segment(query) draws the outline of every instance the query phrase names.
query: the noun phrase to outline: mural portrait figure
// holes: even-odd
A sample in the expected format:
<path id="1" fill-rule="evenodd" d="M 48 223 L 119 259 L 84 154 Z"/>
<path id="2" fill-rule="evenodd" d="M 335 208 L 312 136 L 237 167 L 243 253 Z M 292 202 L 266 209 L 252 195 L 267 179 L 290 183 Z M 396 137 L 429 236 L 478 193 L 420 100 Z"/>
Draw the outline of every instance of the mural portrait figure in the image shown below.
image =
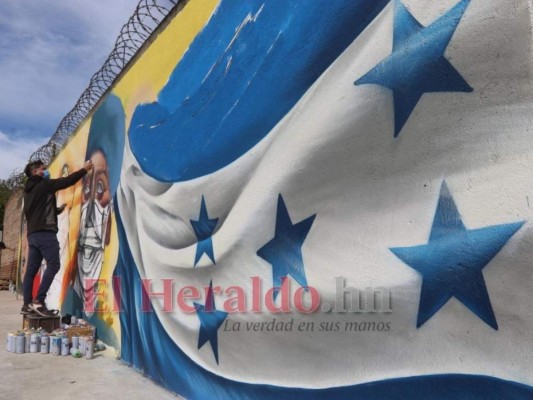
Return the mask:
<path id="1" fill-rule="evenodd" d="M 100 150 L 96 150 L 88 156 L 96 167 L 94 173 L 87 175 L 83 181 L 80 229 L 77 245 L 77 271 L 75 283 L 75 289 L 80 297 L 88 301 L 87 297 L 95 294 L 94 281 L 99 278 L 102 267 L 105 246 L 109 244 L 112 202 L 109 184 L 109 178 L 108 165 L 105 154 Z"/>
<path id="2" fill-rule="evenodd" d="M 100 279 L 104 263 L 106 246 L 110 244 L 111 227 L 112 223 L 113 197 L 118 184 L 124 146 L 125 118 L 122 104 L 116 96 L 109 95 L 93 115 L 89 132 L 86 153 L 86 159 L 91 160 L 94 166 L 93 171 L 82 180 L 81 211 L 76 254 L 72 255 L 76 261 L 76 267 L 73 279 L 73 288 L 78 298 L 75 302 L 75 312 L 80 313 L 80 302 L 87 318 L 93 315 L 92 307 L 86 308 L 88 304 L 98 308 L 95 299 L 98 289 L 95 280 Z"/>
<path id="3" fill-rule="evenodd" d="M 61 303 L 61 296 L 62 284 L 64 277 L 65 271 L 70 259 L 70 248 L 69 244 L 70 236 L 70 215 L 74 204 L 75 190 L 75 186 L 72 186 L 56 193 L 56 202 L 58 205 L 58 231 L 57 236 L 60 247 L 60 269 L 54 278 L 54 280 L 49 290 L 49 294 L 46 300 L 48 307 L 54 309 L 59 308 Z M 73 169 L 68 163 L 64 163 L 56 178 L 62 178 L 67 177 Z"/>

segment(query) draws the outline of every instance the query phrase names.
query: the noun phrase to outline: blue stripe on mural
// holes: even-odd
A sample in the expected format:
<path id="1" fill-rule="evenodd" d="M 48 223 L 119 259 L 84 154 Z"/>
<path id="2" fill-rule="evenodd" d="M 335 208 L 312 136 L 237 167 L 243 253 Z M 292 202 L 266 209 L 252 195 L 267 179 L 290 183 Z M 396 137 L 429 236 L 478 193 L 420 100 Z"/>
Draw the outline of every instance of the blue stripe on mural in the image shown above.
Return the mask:
<path id="1" fill-rule="evenodd" d="M 194 362 L 173 342 L 164 329 L 155 313 L 141 312 L 142 293 L 139 274 L 126 240 L 126 236 L 118 209 L 115 207 L 120 247 L 120 253 L 114 275 L 121 278 L 122 288 L 120 321 L 121 325 L 121 358 L 157 382 L 189 399 L 281 399 L 285 398 L 298 399 L 322 399 L 320 398 L 379 400 L 427 399 L 442 400 L 499 400 L 504 399 L 525 400 L 533 398 L 533 387 L 485 376 L 452 374 L 419 376 L 386 380 L 356 385 L 321 389 L 311 389 L 291 388 L 244 383 L 223 378 L 204 369 Z"/>
<path id="2" fill-rule="evenodd" d="M 138 106 L 133 115 L 129 133 L 131 148 L 143 170 L 159 181 L 176 182 L 193 179 L 214 172 L 236 160 L 264 138 L 329 66 L 368 25 L 385 6 L 389 0 L 329 0 L 326 6 L 320 1 L 250 0 L 223 0 L 209 23 L 194 41 L 182 60 L 175 68 L 168 83 L 159 95 L 157 102 Z"/>

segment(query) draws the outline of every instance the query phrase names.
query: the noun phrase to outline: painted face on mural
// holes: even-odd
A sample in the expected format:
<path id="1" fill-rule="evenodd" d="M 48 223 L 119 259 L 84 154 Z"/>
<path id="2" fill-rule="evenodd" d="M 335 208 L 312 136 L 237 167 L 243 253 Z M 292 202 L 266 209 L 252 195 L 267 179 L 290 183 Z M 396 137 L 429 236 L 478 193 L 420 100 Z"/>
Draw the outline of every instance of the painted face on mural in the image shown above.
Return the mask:
<path id="1" fill-rule="evenodd" d="M 94 283 L 87 282 L 87 279 L 98 279 L 101 271 L 105 245 L 109 242 L 108 236 L 109 232 L 108 227 L 112 204 L 109 183 L 108 164 L 105 156 L 101 151 L 97 151 L 90 157 L 94 167 L 84 178 L 83 185 L 80 230 L 78 241 L 78 270 L 76 288 L 80 296 L 85 297 L 94 287 Z"/>
<path id="2" fill-rule="evenodd" d="M 107 160 L 104 154 L 100 151 L 97 151 L 90 157 L 94 167 L 85 177 L 83 183 L 83 189 L 82 206 L 89 202 L 94 201 L 102 207 L 106 207 L 110 203 L 111 199 L 109 187 L 109 180 Z"/>

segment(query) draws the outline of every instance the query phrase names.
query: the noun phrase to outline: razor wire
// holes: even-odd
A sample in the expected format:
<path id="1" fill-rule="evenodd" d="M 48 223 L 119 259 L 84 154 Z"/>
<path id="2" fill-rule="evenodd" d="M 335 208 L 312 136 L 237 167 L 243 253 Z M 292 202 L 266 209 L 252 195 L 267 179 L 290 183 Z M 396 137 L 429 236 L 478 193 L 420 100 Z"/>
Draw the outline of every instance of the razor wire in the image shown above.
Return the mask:
<path id="1" fill-rule="evenodd" d="M 65 116 L 48 142 L 36 150 L 30 157 L 29 161 L 41 160 L 46 164 L 50 162 L 88 115 L 94 106 L 99 101 L 140 48 L 164 19 L 182 0 L 140 0 L 133 14 L 122 28 L 112 51 L 100 69 L 91 78 L 88 86 L 79 98 L 75 105 Z M 16 175 L 20 172 L 14 171 L 10 179 L 17 180 Z"/>

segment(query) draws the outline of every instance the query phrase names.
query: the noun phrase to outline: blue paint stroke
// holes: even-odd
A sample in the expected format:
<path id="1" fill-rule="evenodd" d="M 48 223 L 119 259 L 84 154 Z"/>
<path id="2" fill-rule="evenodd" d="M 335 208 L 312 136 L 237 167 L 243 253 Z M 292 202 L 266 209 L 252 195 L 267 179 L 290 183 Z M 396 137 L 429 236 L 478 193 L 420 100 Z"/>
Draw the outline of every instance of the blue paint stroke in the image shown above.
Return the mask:
<path id="1" fill-rule="evenodd" d="M 292 276 L 303 288 L 308 286 L 303 262 L 302 247 L 314 221 L 316 214 L 313 215 L 295 224 L 292 223 L 284 201 L 281 194 L 278 197 L 275 233 L 274 237 L 257 251 L 257 255 L 267 261 L 272 265 L 273 284 L 274 289 L 273 294 L 273 300 L 275 301 L 284 280 L 288 275 Z"/>
<path id="2" fill-rule="evenodd" d="M 120 99 L 115 95 L 111 93 L 101 103 L 92 116 L 88 139 L 85 159 L 88 160 L 96 151 L 100 151 L 104 154 L 107 164 L 109 179 L 109 189 L 113 197 L 119 184 L 125 141 L 125 113 Z"/>
<path id="3" fill-rule="evenodd" d="M 218 222 L 218 218 L 210 219 L 208 215 L 204 196 L 202 196 L 200 215 L 198 220 L 189 220 L 197 238 L 197 246 L 194 265 L 196 266 L 203 254 L 206 254 L 215 265 L 215 259 L 212 242 L 212 237 Z"/>
<path id="4" fill-rule="evenodd" d="M 405 263 L 422 275 L 423 279 L 418 313 L 417 328 L 425 323 L 453 297 L 457 299 L 495 330 L 499 328 L 492 308 L 482 271 L 525 222 L 517 222 L 469 230 L 465 227 L 452 196 L 445 182 L 443 182 L 428 244 L 410 247 L 390 248 L 392 252 Z"/>
<path id="5" fill-rule="evenodd" d="M 205 306 L 195 302 L 193 303 L 200 321 L 200 326 L 198 344 L 198 350 L 206 343 L 209 342 L 210 344 L 217 364 L 219 364 L 218 345 L 218 330 L 228 315 L 228 313 L 216 309 L 215 304 L 212 284 L 211 280 L 206 297 Z"/>
<path id="6" fill-rule="evenodd" d="M 331 0 L 325 4 L 317 1 L 255 0 L 223 0 L 207 25 L 192 43 L 188 51 L 172 73 L 168 83 L 159 94 L 157 102 L 138 106 L 133 115 L 129 133 L 131 149 L 144 172 L 162 182 L 176 182 L 190 180 L 215 172 L 233 162 L 262 140 L 289 111 L 316 80 L 329 66 L 368 25 L 385 6 L 389 0 Z"/>
<path id="7" fill-rule="evenodd" d="M 394 137 L 398 136 L 423 94 L 431 92 L 469 92 L 473 90 L 458 72 L 443 55 L 456 29 L 462 18 L 470 0 L 462 0 L 443 16 L 427 27 L 422 26 L 399 0 L 395 0 L 393 47 L 392 54 L 355 82 L 356 85 L 367 84 L 377 84 L 388 88 L 393 92 L 394 110 Z"/>
<path id="8" fill-rule="evenodd" d="M 154 312 L 141 312 L 142 296 L 142 287 L 138 270 L 128 245 L 118 206 L 115 206 L 118 229 L 120 251 L 114 274 L 122 280 L 120 321 L 121 325 L 121 359 L 158 383 L 188 399 L 213 399 L 224 400 L 247 399 L 292 399 L 296 400 L 329 399 L 394 400 L 417 399 L 448 400 L 500 400 L 504 399 L 529 400 L 533 399 L 533 387 L 488 376 L 452 374 L 417 376 L 379 381 L 362 384 L 321 389 L 308 389 L 239 382 L 222 377 L 206 370 L 191 360 L 175 343 L 169 336 Z"/>

